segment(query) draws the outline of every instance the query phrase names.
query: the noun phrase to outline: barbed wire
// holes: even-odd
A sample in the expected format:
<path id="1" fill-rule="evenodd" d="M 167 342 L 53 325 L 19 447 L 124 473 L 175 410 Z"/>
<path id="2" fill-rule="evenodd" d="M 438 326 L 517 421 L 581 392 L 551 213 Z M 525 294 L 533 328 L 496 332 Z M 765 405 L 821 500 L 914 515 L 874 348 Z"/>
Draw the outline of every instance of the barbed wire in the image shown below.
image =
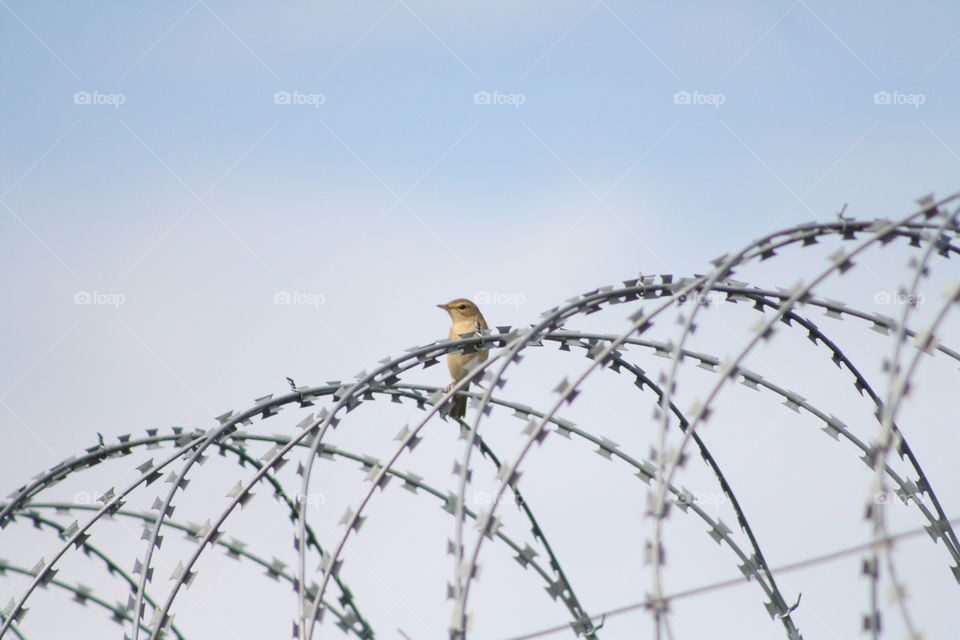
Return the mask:
<path id="1" fill-rule="evenodd" d="M 36 563 L 0 560 L 0 571 L 30 577 L 29 583 L 0 610 L 0 638 L 9 632 L 20 638 L 29 598 L 51 584 L 109 612 L 130 640 L 188 636 L 173 620 L 173 604 L 198 573 L 197 562 L 210 547 L 264 568 L 266 577 L 288 583 L 296 598 L 292 637 L 311 639 L 328 612 L 342 631 L 366 640 L 377 634 L 342 573 L 345 550 L 392 479 L 406 490 L 438 498 L 454 524 L 445 550 L 454 560 L 447 592 L 454 611 L 448 631 L 451 640 L 465 640 L 470 630 L 469 594 L 479 574 L 481 552 L 486 539 L 507 546 L 522 569 L 531 569 L 571 618 L 569 624 L 523 638 L 566 630 L 597 640 L 604 617 L 642 608 L 650 613 L 656 637 L 672 638 L 670 601 L 752 580 L 762 590 L 768 615 L 781 622 L 788 640 L 802 637 L 793 615 L 797 596 L 783 593 L 775 578 L 786 571 L 861 551 L 871 552 L 865 567 L 870 605 L 863 617 L 864 630 L 879 636 L 881 562 L 894 591 L 893 604 L 909 634 L 918 634 L 890 541 L 913 533 L 890 535 L 885 513 L 889 486 L 903 503 L 916 507 L 933 542 L 942 542 L 955 578 L 960 583 L 960 543 L 933 487 L 896 419 L 925 355 L 939 354 L 960 363 L 960 355 L 937 335 L 960 298 L 960 284 L 951 284 L 926 329 L 911 329 L 912 307 L 906 304 L 897 319 L 816 295 L 816 288 L 853 270 L 872 249 L 903 239 L 921 254 L 907 265 L 908 284 L 897 289 L 898 298 L 916 300 L 937 259 L 959 254 L 958 194 L 938 201 L 921 198 L 918 209 L 896 221 L 841 218 L 835 223 L 811 223 L 772 233 L 714 261 L 709 274 L 684 277 L 642 275 L 570 298 L 527 327 L 504 327 L 407 349 L 401 356 L 383 358 L 373 369 L 319 386 L 298 386 L 290 379 L 291 392 L 257 398 L 251 407 L 218 416 L 212 429 L 148 429 L 145 437 L 120 436 L 111 444 L 98 434 L 98 444 L 34 477 L 0 503 L 0 528 L 23 521 L 54 532 L 61 542 Z M 874 474 L 864 511 L 873 531 L 871 543 L 771 569 L 747 512 L 699 431 L 717 410 L 720 393 L 735 382 L 779 398 L 789 411 L 812 416 L 832 440 L 848 442 Z M 582 442 L 606 460 L 621 462 L 648 487 L 643 513 L 650 523 L 650 536 L 636 545 L 650 571 L 651 593 L 642 603 L 591 616 L 519 484 L 529 454 L 552 434 Z M 746 358 L 780 331 L 799 332 L 836 367 L 849 373 L 855 391 L 871 403 L 879 432 L 866 442 L 833 414 L 773 379 L 779 372 L 747 369 Z M 631 455 L 592 425 L 578 425 L 561 415 L 599 371 L 632 378 L 637 393 L 652 395 L 656 433 L 648 456 Z M 708 536 L 730 552 L 742 577 L 666 596 L 663 589 L 664 522 L 676 511 L 704 521 Z M 265 486 L 286 511 L 293 528 L 294 566 L 249 550 L 239 538 L 222 539 L 229 517 L 260 493 Z M 378 399 L 417 407 L 422 417 L 399 428 L 384 460 L 331 445 L 331 435 L 359 406 Z M 450 399 L 459 394 L 469 398 L 473 418 L 455 423 L 464 448 L 453 458 L 453 487 L 436 486 L 396 467 L 428 436 L 427 425 L 438 418 L 446 421 Z M 501 397 L 529 349 L 548 344 L 588 359 L 576 375 L 559 379 L 548 407 L 538 409 Z M 336 458 L 360 462 L 366 484 L 359 499 L 351 501 L 340 520 L 342 531 L 322 542 L 310 518 L 317 506 L 306 499 L 320 469 Z M 826 242 L 854 243 L 852 249 L 837 248 L 810 278 L 785 289 L 762 288 L 733 278 L 743 268 L 775 258 L 788 247 L 803 249 Z M 712 304 L 748 304 L 762 315 L 734 355 L 724 358 L 687 346 Z M 861 321 L 893 342 L 879 387 L 829 333 L 811 320 L 807 310 L 818 310 L 831 319 Z M 239 468 L 226 505 L 205 504 L 212 516 L 200 526 L 171 519 L 179 503 L 196 494 L 188 488 L 212 453 L 232 456 Z M 111 460 L 165 448 L 137 464 L 131 482 L 109 488 L 90 505 L 43 499 L 49 488 Z M 702 508 L 676 478 L 692 445 L 729 503 L 740 533 Z M 98 558 L 108 574 L 119 578 L 128 592 L 127 602 L 111 605 L 93 589 L 57 578 L 64 558 L 77 551 Z M 140 521 L 143 547 L 129 571 L 122 569 L 111 551 L 90 543 L 108 517 Z M 467 353 L 488 348 L 490 356 L 454 385 L 442 388 L 403 381 L 405 376 L 432 366 L 450 353 Z M 152 579 L 167 529 L 184 532 L 195 545 L 176 565 L 169 589 L 159 598 Z M 509 411 L 523 423 L 517 451 L 505 458 L 483 437 L 493 407 Z M 626 329 L 607 332 L 578 331 L 569 323 L 623 305 L 631 308 Z M 467 507 L 467 491 L 479 466 L 474 451 L 490 464 L 496 479 L 488 505 L 476 510 Z M 679 408 L 680 384 L 688 379 L 688 363 L 711 374 L 705 395 L 687 410 Z M 286 410 L 309 411 L 281 436 L 243 431 Z M 516 537 L 498 512 L 509 495 L 519 508 L 530 536 Z M 626 349 L 667 359 L 666 370 L 653 378 Z M 148 512 L 123 508 L 159 480 L 167 487 L 156 495 Z M 665 339 L 654 339 L 652 327 L 670 311 L 677 312 L 677 332 Z M 279 469 L 296 459 L 297 488 L 280 478 Z M 898 471 L 888 460 L 895 451 L 907 467 Z M 247 453 L 257 443 L 271 447 L 258 457 Z M 325 398 L 333 405 L 310 410 Z M 482 391 L 466 391 L 474 383 L 482 383 Z M 65 525 L 54 517 L 74 518 Z"/>
<path id="2" fill-rule="evenodd" d="M 891 548 L 891 543 L 928 533 L 925 527 L 919 527 L 893 534 L 888 534 L 879 540 L 875 538 L 868 542 L 850 546 L 837 550 L 774 567 L 771 571 L 776 574 L 784 574 L 834 561 L 867 551 L 872 551 L 878 548 Z M 674 592 L 666 595 L 662 598 L 663 604 L 675 601 L 739 586 L 749 579 L 744 576 L 736 576 L 724 580 Z M 640 610 L 648 610 L 657 605 L 651 600 L 646 600 L 613 608 L 590 616 L 592 620 L 597 621 Z M 562 624 L 537 631 L 509 637 L 504 640 L 530 640 L 551 635 L 569 629 L 569 624 Z M 960 517 L 949 519 L 951 525 L 960 524 Z"/>

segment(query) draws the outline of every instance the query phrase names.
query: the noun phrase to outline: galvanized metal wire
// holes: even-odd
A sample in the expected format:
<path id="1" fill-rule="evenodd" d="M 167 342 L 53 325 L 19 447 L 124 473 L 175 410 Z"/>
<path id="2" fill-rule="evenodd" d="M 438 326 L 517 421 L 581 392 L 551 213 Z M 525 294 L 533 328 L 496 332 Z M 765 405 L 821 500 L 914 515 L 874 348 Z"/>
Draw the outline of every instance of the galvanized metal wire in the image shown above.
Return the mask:
<path id="1" fill-rule="evenodd" d="M 836 222 L 806 224 L 769 234 L 713 261 L 710 273 L 685 277 L 641 275 L 570 298 L 524 328 L 504 327 L 407 349 L 346 381 L 292 388 L 290 392 L 258 398 L 251 407 L 219 415 L 213 428 L 148 430 L 144 436 L 123 435 L 63 461 L 11 493 L 0 507 L 0 528 L 30 526 L 60 538 L 55 550 L 41 558 L 0 559 L 0 573 L 27 576 L 31 579 L 0 611 L 0 639 L 9 634 L 21 638 L 29 603 L 46 586 L 69 592 L 78 605 L 94 604 L 124 628 L 124 638 L 190 638 L 190 630 L 173 623 L 176 606 L 198 573 L 198 560 L 212 548 L 264 570 L 264 576 L 288 584 L 293 592 L 291 635 L 308 640 L 330 619 L 345 633 L 365 639 L 378 634 L 343 570 L 347 547 L 378 501 L 388 500 L 391 480 L 414 494 L 438 500 L 451 519 L 450 541 L 444 551 L 454 558 L 448 588 L 452 616 L 448 631 L 451 640 L 466 639 L 470 633 L 471 597 L 486 540 L 506 546 L 524 571 L 529 570 L 568 618 L 567 629 L 594 640 L 602 636 L 602 619 L 585 607 L 581 593 L 523 491 L 525 465 L 532 451 L 554 434 L 589 447 L 643 483 L 647 489 L 625 483 L 625 491 L 644 496 L 649 536 L 628 553 L 641 554 L 650 570 L 650 592 L 637 607 L 649 613 L 655 637 L 673 638 L 670 601 L 663 584 L 665 521 L 676 513 L 699 519 L 742 576 L 756 584 L 770 617 L 781 622 L 785 638 L 802 637 L 793 612 L 799 595 L 783 591 L 747 512 L 700 432 L 717 409 L 722 392 L 737 382 L 778 399 L 786 409 L 805 416 L 831 440 L 844 440 L 875 477 L 865 495 L 893 493 L 916 511 L 930 537 L 943 545 L 946 564 L 960 583 L 960 540 L 898 420 L 925 357 L 936 353 L 957 363 L 960 356 L 940 333 L 960 299 L 960 283 L 952 283 L 924 329 L 911 328 L 914 305 L 904 304 L 897 319 L 817 295 L 820 286 L 851 271 L 874 250 L 902 238 L 914 254 L 897 295 L 913 301 L 939 262 L 959 254 L 958 195 L 939 200 L 923 198 L 916 210 L 898 220 L 856 220 L 840 216 Z M 777 382 L 778 372 L 747 369 L 748 357 L 780 332 L 800 332 L 823 358 L 823 365 L 849 373 L 852 390 L 873 404 L 877 434 L 868 442 L 826 408 Z M 563 416 L 590 379 L 599 375 L 626 376 L 655 405 L 653 444 L 647 456 L 627 451 L 604 435 L 600 424 L 576 424 Z M 867 499 L 865 515 L 874 536 L 863 565 L 871 607 L 862 614 L 864 630 L 879 638 L 882 615 L 897 614 L 908 633 L 918 637 L 921 625 L 911 611 L 887 519 L 887 503 Z M 469 418 L 456 424 L 463 448 L 454 457 L 452 487 L 436 486 L 397 466 L 431 433 L 426 427 L 443 419 L 455 393 L 471 398 Z M 251 549 L 241 538 L 223 538 L 232 514 L 265 492 L 281 504 L 289 519 L 296 556 L 293 566 Z M 355 408 L 377 400 L 418 408 L 422 418 L 390 434 L 391 453 L 383 460 L 330 443 L 335 429 L 349 429 Z M 535 408 L 507 398 L 511 378 L 531 349 L 545 344 L 586 358 L 577 375 L 557 380 L 550 406 Z M 319 472 L 331 460 L 359 461 L 366 486 L 342 516 L 338 535 L 321 536 L 311 522 L 320 506 L 305 499 Z M 734 353 L 725 358 L 689 346 L 711 303 L 748 304 L 762 316 Z M 825 267 L 811 264 L 806 279 L 784 289 L 763 288 L 733 279 L 738 272 L 789 250 L 836 243 Z M 891 340 L 882 379 L 872 378 L 810 314 L 816 310 L 833 319 L 863 323 Z M 198 469 L 214 453 L 234 461 L 236 483 L 225 504 L 209 504 L 210 519 L 200 525 L 173 519 L 177 506 L 195 498 Z M 47 498 L 48 490 L 106 462 L 135 456 L 132 481 L 106 490 L 96 505 Z M 699 457 L 732 508 L 738 531 L 700 507 L 678 480 L 680 469 Z M 128 601 L 112 604 L 90 587 L 57 576 L 65 559 L 76 552 L 98 559 L 106 573 L 124 582 Z M 404 377 L 436 364 L 449 353 L 474 351 L 489 348 L 490 357 L 449 389 L 404 381 Z M 120 567 L 115 550 L 95 543 L 107 518 L 140 523 L 139 552 L 132 568 Z M 516 451 L 505 457 L 484 437 L 493 407 L 509 412 L 523 424 Z M 165 588 L 152 581 L 166 533 L 181 531 L 193 544 Z M 467 490 L 480 466 L 488 464 L 498 480 L 489 505 L 478 510 L 467 507 Z M 602 316 L 615 307 L 631 308 L 627 328 L 602 332 L 578 330 L 570 325 L 585 316 Z M 685 411 L 678 404 L 689 362 L 712 375 L 701 398 Z M 508 531 L 500 512 L 509 498 L 518 505 L 529 533 Z M 262 434 L 258 425 L 285 410 L 301 414 L 280 434 Z M 652 326 L 675 311 L 679 318 L 668 338 L 653 336 Z M 151 510 L 127 509 L 124 504 L 145 492 L 155 492 Z M 641 363 L 650 357 L 665 358 L 666 368 L 658 377 L 647 374 Z M 892 586 L 893 606 L 885 608 L 877 595 L 882 578 Z M 296 461 L 297 487 L 281 479 L 278 470 Z M 895 452 L 907 467 L 890 463 Z M 249 451 L 269 446 L 257 457 Z"/>

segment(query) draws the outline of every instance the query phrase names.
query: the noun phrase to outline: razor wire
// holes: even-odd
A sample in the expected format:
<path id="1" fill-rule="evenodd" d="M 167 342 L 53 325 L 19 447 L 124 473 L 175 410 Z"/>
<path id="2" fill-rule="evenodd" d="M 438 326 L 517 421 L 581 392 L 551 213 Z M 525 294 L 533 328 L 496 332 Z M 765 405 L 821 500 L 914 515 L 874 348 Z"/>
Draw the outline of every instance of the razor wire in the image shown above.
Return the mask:
<path id="1" fill-rule="evenodd" d="M 663 446 L 660 451 L 657 495 L 653 498 L 654 508 L 649 512 L 654 522 L 654 539 L 647 543 L 645 551 L 647 561 L 654 566 L 654 602 L 661 602 L 659 573 L 663 555 L 659 539 L 660 521 L 665 515 L 665 484 L 685 458 L 682 449 L 699 422 L 706 414 L 709 404 L 724 381 L 737 375 L 737 365 L 758 340 L 754 336 L 735 359 L 724 362 L 721 368 L 721 382 L 714 385 L 705 403 L 695 407 L 693 421 L 686 431 L 679 451 L 672 452 L 668 461 Z M 775 255 L 775 248 L 801 240 L 806 244 L 815 242 L 818 234 L 841 230 L 845 239 L 854 239 L 847 221 L 841 219 L 840 225 L 810 225 L 775 234 L 754 243 L 731 258 L 724 256 L 716 260 L 717 268 L 709 277 L 702 276 L 672 294 L 671 300 L 695 291 L 699 285 L 707 293 L 716 281 L 733 273 L 733 266 L 752 259 L 766 259 Z M 852 267 L 850 258 L 861 252 L 879 237 L 887 238 L 892 230 L 921 216 L 932 217 L 937 208 L 925 206 L 921 211 L 910 215 L 897 223 L 873 223 L 859 227 L 877 231 L 849 255 L 841 249 L 830 256 L 832 264 L 809 285 L 798 285 L 772 319 L 760 323 L 757 336 L 770 337 L 772 324 L 800 299 L 808 295 L 813 285 L 838 269 L 844 271 Z M 483 538 L 478 536 L 466 570 L 459 572 L 468 576 L 458 601 L 451 635 L 457 637 L 464 635 L 466 624 L 465 601 Z M 641 311 L 630 317 L 633 322 L 631 329 L 598 353 L 597 360 L 601 362 L 628 336 L 635 331 L 641 332 L 650 326 L 653 319 L 669 305 L 661 303 L 651 314 L 645 314 Z M 693 311 L 684 322 L 681 340 L 672 352 L 671 372 L 664 380 L 667 391 L 663 405 L 669 405 L 669 395 L 675 387 L 675 377 L 680 358 L 682 343 L 691 332 L 693 315 L 702 305 L 703 298 L 697 298 Z M 547 415 L 555 413 L 564 402 L 572 402 L 578 392 L 577 388 L 596 367 L 594 362 L 572 383 L 564 380 L 554 389 L 560 396 Z M 579 299 L 575 299 L 549 316 L 544 325 L 568 312 L 578 313 L 585 300 L 588 308 L 595 311 L 594 292 L 590 292 Z M 533 439 L 528 439 L 512 467 L 519 465 L 533 443 Z M 661 443 L 665 438 L 668 416 L 664 409 L 661 414 Z M 662 613 L 658 608 L 655 613 L 657 635 L 663 631 Z M 495 509 L 507 482 L 503 482 L 493 502 Z M 775 602 L 781 616 L 789 612 L 782 603 Z M 496 373 L 496 379 L 502 378 L 506 363 Z M 475 431 L 482 413 L 481 409 L 473 425 Z M 788 237 L 775 244 L 774 239 L 783 235 Z M 544 425 L 540 423 L 533 431 L 542 429 Z M 796 631 L 788 629 L 790 635 L 796 636 Z M 468 449 L 464 459 L 470 459 Z"/>
<path id="2" fill-rule="evenodd" d="M 718 462 L 697 430 L 710 419 L 723 386 L 732 381 L 779 396 L 787 409 L 816 417 L 828 437 L 847 440 L 876 475 L 870 490 L 885 494 L 891 481 L 900 500 L 917 508 L 933 541 L 942 541 L 960 583 L 960 546 L 955 531 L 896 418 L 924 355 L 939 353 L 960 362 L 960 355 L 936 334 L 960 296 L 960 285 L 952 284 L 928 328 L 910 329 L 911 305 L 904 305 L 898 320 L 815 295 L 815 287 L 854 268 L 870 248 L 904 238 L 922 253 L 909 264 L 910 283 L 898 289 L 898 296 L 915 299 L 936 258 L 960 254 L 954 239 L 959 236 L 955 195 L 939 201 L 920 199 L 920 209 L 900 219 L 860 221 L 839 216 L 837 223 L 810 223 L 767 235 L 736 252 L 715 259 L 711 273 L 685 278 L 641 276 L 581 294 L 550 310 L 529 327 L 501 327 L 409 349 L 346 382 L 339 380 L 315 387 L 291 385 L 291 393 L 258 397 L 252 407 L 218 416 L 215 428 L 147 432 L 147 438 L 118 437 L 119 444 L 100 444 L 51 468 L 12 493 L 0 509 L 0 529 L 22 520 L 53 530 L 62 542 L 56 552 L 34 564 L 0 561 L 0 571 L 31 577 L 29 585 L 2 609 L 0 639 L 9 631 L 20 638 L 27 602 L 39 588 L 52 585 L 100 606 L 126 628 L 125 638 L 189 637 L 173 620 L 174 601 L 197 577 L 197 562 L 205 549 L 219 547 L 266 570 L 265 576 L 288 583 L 297 597 L 292 637 L 307 640 L 328 611 L 342 631 L 367 639 L 376 635 L 342 573 L 344 550 L 391 479 L 399 479 L 405 489 L 437 497 L 454 521 L 446 552 L 455 559 L 447 594 L 454 603 L 449 633 L 452 640 L 466 639 L 470 626 L 469 600 L 485 538 L 506 545 L 523 569 L 531 568 L 545 584 L 547 593 L 567 610 L 574 633 L 596 640 L 598 629 L 519 485 L 526 456 L 552 433 L 586 443 L 605 459 L 623 461 L 647 487 L 645 512 L 652 534 L 640 547 L 651 570 L 651 593 L 644 599 L 658 637 L 673 638 L 668 603 L 662 585 L 663 525 L 673 506 L 706 522 L 710 538 L 733 552 L 739 572 L 763 591 L 769 616 L 782 622 L 787 639 L 801 638 L 789 604 L 763 554 L 761 541 Z M 832 364 L 851 373 L 854 390 L 872 402 L 879 434 L 868 444 L 836 417 L 799 394 L 744 366 L 747 356 L 783 328 L 803 330 L 814 345 L 825 347 Z M 602 370 L 634 377 L 634 386 L 653 393 L 656 442 L 646 460 L 630 455 L 591 426 L 577 425 L 558 414 L 575 401 L 589 377 Z M 270 562 L 236 538 L 225 542 L 223 529 L 231 514 L 254 498 L 261 482 L 289 512 L 297 561 L 290 571 L 275 555 Z M 398 443 L 385 461 L 330 445 L 328 434 L 339 427 L 357 407 L 381 396 L 401 405 L 409 400 L 425 414 L 416 424 L 406 423 L 392 439 Z M 565 377 L 554 388 L 557 398 L 542 411 L 494 394 L 508 390 L 507 370 L 518 367 L 528 348 L 553 342 L 562 351 L 581 350 L 590 362 L 572 380 Z M 395 466 L 421 442 L 432 418 L 444 418 L 450 399 L 458 393 L 469 397 L 474 416 L 457 427 L 465 447 L 453 460 L 454 490 L 445 490 Z M 309 489 L 317 466 L 338 458 L 360 462 L 368 485 L 341 517 L 342 532 L 323 544 L 309 522 Z M 240 468 L 252 467 L 253 475 L 239 476 L 221 512 L 200 526 L 171 519 L 195 471 L 214 452 L 234 455 Z M 749 302 L 762 316 L 738 352 L 724 359 L 686 347 L 715 291 L 725 303 Z M 127 485 L 109 488 L 100 498 L 101 506 L 37 500 L 44 491 L 72 476 L 116 458 L 173 444 L 173 453 L 152 457 L 135 467 L 138 477 Z M 829 333 L 800 311 L 805 307 L 822 309 L 827 317 L 869 322 L 876 333 L 893 337 L 892 354 L 884 362 L 886 390 L 878 391 Z M 786 289 L 768 290 L 732 278 L 742 267 L 771 259 L 788 246 L 804 247 L 836 240 L 856 243 L 852 249 L 837 248 L 810 280 Z M 880 556 L 894 589 L 896 607 L 910 634 L 917 634 L 890 544 L 883 501 L 868 502 L 865 517 L 872 525 L 873 546 L 863 565 L 871 596 L 862 626 L 876 638 L 880 631 Z M 673 482 L 678 470 L 687 463 L 686 447 L 694 445 L 734 511 L 743 538 L 697 505 L 689 490 Z M 130 592 L 126 603 L 110 604 L 88 588 L 57 579 L 58 565 L 71 550 L 98 557 L 108 573 L 121 578 Z M 128 573 L 89 540 L 108 516 L 140 520 L 146 546 Z M 448 389 L 402 382 L 406 373 L 428 368 L 450 353 L 469 353 L 490 348 L 490 357 Z M 148 593 L 166 529 L 183 531 L 195 545 L 187 557 L 179 562 L 166 595 L 159 599 Z M 523 424 L 518 453 L 503 459 L 482 437 L 481 424 L 495 406 L 510 410 Z M 568 328 L 570 321 L 617 306 L 637 305 L 624 332 L 596 333 Z M 467 507 L 466 494 L 476 468 L 474 449 L 493 464 L 497 479 L 490 506 L 477 512 Z M 715 377 L 705 397 L 683 412 L 676 403 L 683 364 L 692 361 Z M 241 431 L 286 409 L 307 409 L 323 398 L 331 398 L 334 406 L 306 414 L 288 434 L 271 436 Z M 506 535 L 497 510 L 510 492 L 530 527 L 530 541 Z M 155 498 L 150 513 L 122 509 L 127 500 L 164 476 L 170 487 Z M 668 359 L 668 369 L 655 380 L 623 352 L 631 346 Z M 667 310 L 678 311 L 679 334 L 664 342 L 643 336 Z M 292 496 L 276 472 L 298 455 L 299 490 Z M 912 478 L 899 473 L 886 461 L 893 450 L 911 466 Z M 254 441 L 272 447 L 256 459 L 245 450 Z M 44 509 L 75 518 L 68 526 L 41 514 Z M 668 432 L 679 428 L 680 446 L 669 447 Z M 471 543 L 467 541 L 466 521 L 477 531 Z M 482 393 L 465 390 L 473 382 L 482 383 Z M 909 337 L 915 341 L 909 358 L 904 346 Z M 332 582 L 340 595 L 326 596 Z M 534 558 L 543 551 L 547 565 Z"/>

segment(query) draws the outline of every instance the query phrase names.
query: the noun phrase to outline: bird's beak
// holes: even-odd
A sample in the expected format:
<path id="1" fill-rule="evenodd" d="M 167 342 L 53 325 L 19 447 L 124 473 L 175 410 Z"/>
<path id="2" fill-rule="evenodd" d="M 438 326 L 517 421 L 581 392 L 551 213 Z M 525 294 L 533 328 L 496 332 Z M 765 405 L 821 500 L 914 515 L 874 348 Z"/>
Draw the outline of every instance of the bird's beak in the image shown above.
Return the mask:
<path id="1" fill-rule="evenodd" d="M 437 304 L 436 306 L 439 308 L 446 310 L 448 310 L 448 306 L 445 304 Z"/>

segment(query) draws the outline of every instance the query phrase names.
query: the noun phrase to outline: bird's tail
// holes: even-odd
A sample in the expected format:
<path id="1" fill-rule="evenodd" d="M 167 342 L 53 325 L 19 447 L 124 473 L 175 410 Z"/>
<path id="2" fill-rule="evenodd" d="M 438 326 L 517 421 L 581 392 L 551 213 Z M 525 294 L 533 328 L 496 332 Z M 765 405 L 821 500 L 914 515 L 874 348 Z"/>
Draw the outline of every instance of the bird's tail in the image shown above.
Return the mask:
<path id="1" fill-rule="evenodd" d="M 456 419 L 462 419 L 465 415 L 467 403 L 467 397 L 460 395 L 452 397 L 451 406 L 449 413 L 449 417 Z"/>

